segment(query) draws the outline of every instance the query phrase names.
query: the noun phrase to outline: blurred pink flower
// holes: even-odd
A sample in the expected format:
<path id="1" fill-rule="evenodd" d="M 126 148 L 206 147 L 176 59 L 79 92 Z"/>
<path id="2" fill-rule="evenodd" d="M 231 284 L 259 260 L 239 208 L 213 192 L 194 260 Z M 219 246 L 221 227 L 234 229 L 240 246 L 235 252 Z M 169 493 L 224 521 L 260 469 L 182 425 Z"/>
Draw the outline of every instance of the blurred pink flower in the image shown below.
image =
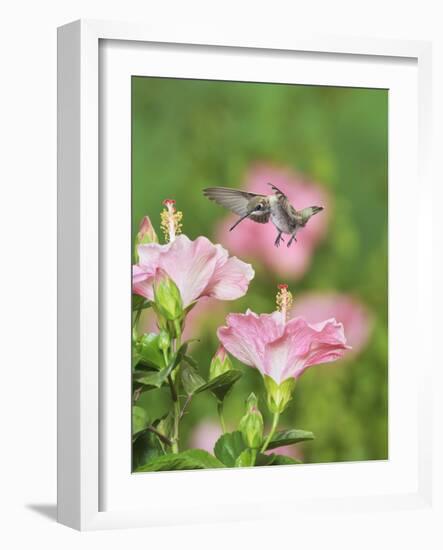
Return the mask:
<path id="1" fill-rule="evenodd" d="M 203 421 L 196 426 L 193 431 L 189 444 L 190 448 L 196 448 L 205 450 L 208 452 L 213 453 L 214 446 L 216 442 L 222 434 L 221 426 L 217 423 L 209 421 Z"/>
<path id="2" fill-rule="evenodd" d="M 294 303 L 292 310 L 292 315 L 304 317 L 308 323 L 316 323 L 323 319 L 334 316 L 338 321 L 342 323 L 345 331 L 347 340 L 352 349 L 352 354 L 356 354 L 360 352 L 367 343 L 372 329 L 373 321 L 372 316 L 365 306 L 356 299 L 349 295 L 330 292 L 328 293 L 306 293 L 298 296 Z"/>
<path id="3" fill-rule="evenodd" d="M 268 375 L 278 384 L 289 378 L 298 378 L 308 367 L 318 364 L 334 361 L 342 357 L 344 352 L 348 348 L 344 334 L 343 325 L 332 318 L 316 324 L 308 324 L 303 318 L 299 317 L 286 321 L 284 313 L 277 311 L 271 314 L 264 314 L 258 315 L 249 310 L 244 314 L 228 314 L 227 319 L 227 325 L 218 329 L 218 338 L 229 353 L 246 365 L 257 368 L 263 376 Z"/>
<path id="4" fill-rule="evenodd" d="M 289 250 L 285 246 L 275 247 L 276 229 L 272 223 L 261 224 L 246 220 L 230 233 L 229 228 L 239 217 L 231 216 L 227 217 L 220 225 L 217 232 L 217 240 L 223 244 L 226 248 L 239 256 L 262 261 L 266 266 L 281 276 L 301 277 L 309 267 L 314 249 L 325 235 L 328 223 L 330 204 L 328 195 L 324 189 L 318 185 L 307 181 L 300 176 L 287 169 L 279 168 L 264 164 L 258 164 L 248 174 L 243 188 L 248 191 L 261 194 L 268 194 L 270 189 L 267 183 L 271 182 L 284 192 L 296 210 L 315 205 L 326 207 L 323 212 L 313 217 L 308 223 L 297 235 L 297 241 Z"/>
<path id="5" fill-rule="evenodd" d="M 254 275 L 254 271 L 250 265 L 234 257 L 229 257 L 228 252 L 220 245 L 215 245 L 204 237 L 199 237 L 192 242 L 186 235 L 180 235 L 171 242 L 165 245 L 154 243 L 138 245 L 137 250 L 139 258 L 138 264 L 133 266 L 133 292 L 153 301 L 153 283 L 156 271 L 162 268 L 175 283 L 180 291 L 183 303 L 185 308 L 201 297 L 213 297 L 219 300 L 233 300 L 245 295 L 249 284 Z"/>

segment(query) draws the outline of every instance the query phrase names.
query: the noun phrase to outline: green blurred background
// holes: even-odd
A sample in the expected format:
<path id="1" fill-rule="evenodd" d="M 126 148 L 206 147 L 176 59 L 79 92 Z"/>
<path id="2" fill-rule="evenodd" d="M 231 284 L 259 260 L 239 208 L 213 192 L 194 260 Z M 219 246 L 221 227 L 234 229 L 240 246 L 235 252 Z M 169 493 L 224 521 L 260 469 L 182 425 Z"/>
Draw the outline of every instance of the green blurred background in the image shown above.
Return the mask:
<path id="1" fill-rule="evenodd" d="M 327 236 L 315 250 L 311 267 L 300 280 L 286 280 L 295 296 L 306 291 L 336 291 L 354 296 L 367 307 L 374 320 L 368 344 L 358 355 L 342 361 L 333 368 L 327 365 L 309 369 L 299 380 L 292 403 L 282 416 L 281 426 L 313 430 L 317 440 L 302 445 L 303 461 L 321 462 L 384 459 L 388 457 L 388 416 L 387 385 L 388 381 L 387 236 L 388 91 L 382 90 L 330 87 L 132 77 L 132 131 L 133 237 L 143 216 L 149 215 L 159 235 L 159 220 L 162 199 L 173 198 L 184 215 L 184 232 L 192 239 L 203 234 L 215 242 L 215 228 L 227 213 L 202 198 L 201 188 L 215 185 L 240 187 L 247 171 L 258 161 L 294 169 L 325 187 L 334 203 L 333 215 L 329 222 Z M 275 307 L 275 288 L 281 277 L 254 264 L 257 273 L 246 296 L 234 302 L 227 302 L 200 324 L 199 343 L 193 345 L 192 354 L 206 377 L 211 357 L 217 348 L 216 328 L 223 324 L 227 311 L 244 311 L 248 307 L 257 312 L 271 312 Z M 245 374 L 226 400 L 225 411 L 227 422 L 234 428 L 243 413 L 245 397 L 253 390 L 260 396 L 265 420 L 269 421 L 263 397 L 263 385 L 258 372 L 233 361 Z M 215 400 L 204 393 L 195 397 L 182 423 L 182 449 L 187 447 L 197 426 L 206 421 L 217 422 Z M 156 418 L 168 410 L 170 402 L 168 390 L 144 393 L 137 403 L 146 409 L 150 418 Z"/>

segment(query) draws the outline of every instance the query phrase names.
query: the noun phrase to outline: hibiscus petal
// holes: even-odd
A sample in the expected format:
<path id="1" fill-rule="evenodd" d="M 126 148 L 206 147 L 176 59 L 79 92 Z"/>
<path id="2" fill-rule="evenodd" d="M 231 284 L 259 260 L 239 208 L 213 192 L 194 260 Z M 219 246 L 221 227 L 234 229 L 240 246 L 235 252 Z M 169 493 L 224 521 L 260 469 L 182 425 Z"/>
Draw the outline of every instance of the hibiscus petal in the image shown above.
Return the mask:
<path id="1" fill-rule="evenodd" d="M 134 293 L 144 297 L 149 300 L 153 300 L 153 294 L 152 285 L 154 274 L 151 270 L 138 265 L 134 265 L 132 269 L 132 289 Z"/>
<path id="2" fill-rule="evenodd" d="M 161 269 L 162 267 L 174 281 L 181 292 L 184 307 L 186 307 L 203 294 L 203 292 L 208 285 L 215 270 L 217 249 L 209 240 L 204 237 L 199 237 L 194 242 L 184 235 L 180 235 L 173 242 L 167 252 L 161 254 L 159 261 Z"/>
<path id="3" fill-rule="evenodd" d="M 277 384 L 279 384 L 284 380 L 283 376 L 289 365 L 292 365 L 296 359 L 291 357 L 291 349 L 289 344 L 289 340 L 287 336 L 283 336 L 272 342 L 266 345 L 264 359 L 264 373 L 274 379 Z"/>
<path id="4" fill-rule="evenodd" d="M 228 258 L 228 252 L 219 245 L 217 245 L 217 256 L 215 269 L 208 286 L 205 290 L 204 294 L 222 300 L 234 300 L 244 295 L 248 289 L 249 283 L 253 278 L 255 273 L 250 264 L 244 262 L 235 257 Z"/>
<path id="5" fill-rule="evenodd" d="M 355 297 L 345 294 L 333 293 L 319 293 L 311 292 L 299 296 L 294 306 L 293 311 L 295 314 L 303 317 L 310 323 L 316 323 L 322 319 L 329 318 L 333 316 L 343 324 L 347 340 L 352 347 L 352 353 L 356 354 L 362 350 L 367 343 L 373 327 L 373 318 L 370 312 L 364 304 L 358 301 Z"/>
<path id="6" fill-rule="evenodd" d="M 161 245 L 157 243 L 150 243 L 146 244 L 141 244 L 137 246 L 137 250 L 139 257 L 139 266 L 154 273 L 158 266 L 159 260 L 160 255 L 169 249 L 170 245 Z"/>
<path id="7" fill-rule="evenodd" d="M 338 345 L 324 345 L 319 349 L 314 349 L 310 352 L 306 362 L 303 370 L 313 365 L 321 364 L 325 363 L 332 362 L 343 357 L 345 349 L 350 349 L 346 346 L 337 344 Z"/>
<path id="8" fill-rule="evenodd" d="M 132 273 L 133 283 L 136 283 L 141 282 L 145 280 L 150 276 L 153 274 L 142 267 L 138 265 L 133 265 Z"/>
<path id="9" fill-rule="evenodd" d="M 149 300 L 153 300 L 153 290 L 152 288 L 153 280 L 158 264 L 159 259 L 162 249 L 161 245 L 154 243 L 150 243 L 148 244 L 142 244 L 137 246 L 137 251 L 139 258 L 139 263 L 133 266 L 132 272 L 133 280 L 133 292 L 144 297 Z"/>
<path id="10" fill-rule="evenodd" d="M 227 318 L 228 327 L 220 327 L 217 332 L 219 340 L 228 351 L 231 354 L 246 365 L 256 367 L 263 374 L 265 374 L 263 359 L 264 359 L 264 351 L 266 343 L 272 341 L 277 338 L 283 333 L 284 327 L 280 313 L 257 315 L 249 310 L 244 314 L 230 314 Z"/>
<path id="11" fill-rule="evenodd" d="M 286 325 L 284 333 L 280 338 L 266 344 L 263 364 L 265 373 L 272 377 L 276 382 L 280 383 L 290 377 L 298 378 L 309 366 L 333 361 L 343 356 L 345 350 L 350 348 L 346 343 L 342 324 L 332 319 L 310 326 L 302 317 L 290 320 Z"/>
<path id="12" fill-rule="evenodd" d="M 227 251 L 219 245 L 215 245 L 204 237 L 199 237 L 192 242 L 186 235 L 179 235 L 173 242 L 166 245 L 160 245 L 156 243 L 143 244 L 137 247 L 139 263 L 133 270 L 133 291 L 152 300 L 152 288 L 153 276 L 158 268 L 163 269 L 175 283 L 180 291 L 184 306 L 188 306 L 194 301 L 202 297 L 213 297 L 220 300 L 233 300 L 242 296 L 246 293 L 250 280 L 254 277 L 254 272 L 251 266 L 235 258 L 230 258 Z"/>

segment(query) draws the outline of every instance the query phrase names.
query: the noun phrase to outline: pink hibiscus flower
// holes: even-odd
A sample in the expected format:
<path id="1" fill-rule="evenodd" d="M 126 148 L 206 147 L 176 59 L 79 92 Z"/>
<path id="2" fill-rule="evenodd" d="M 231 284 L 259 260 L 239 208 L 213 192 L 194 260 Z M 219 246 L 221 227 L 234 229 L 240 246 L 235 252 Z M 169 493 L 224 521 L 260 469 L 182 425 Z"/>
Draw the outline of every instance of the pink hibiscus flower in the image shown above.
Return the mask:
<path id="1" fill-rule="evenodd" d="M 292 296 L 286 284 L 281 284 L 277 297 L 277 305 L 279 309 L 271 314 L 257 314 L 249 310 L 244 314 L 228 314 L 227 325 L 218 329 L 218 338 L 228 352 L 246 365 L 257 368 L 263 376 L 269 376 L 279 385 L 289 378 L 297 379 L 309 366 L 334 361 L 343 356 L 344 350 L 349 349 L 344 334 L 343 325 L 332 318 L 316 324 L 309 324 L 302 316 L 287 320 L 292 304 Z"/>
<path id="2" fill-rule="evenodd" d="M 349 295 L 331 292 L 323 293 L 319 293 L 309 292 L 298 296 L 292 309 L 292 315 L 303 317 L 308 323 L 318 323 L 322 319 L 329 318 L 333 316 L 342 323 L 346 334 L 347 341 L 352 348 L 352 354 L 357 354 L 366 346 L 373 326 L 373 317 L 365 306 L 355 298 Z"/>
<path id="3" fill-rule="evenodd" d="M 156 272 L 161 268 L 174 282 L 180 291 L 181 297 L 185 308 L 195 301 L 202 297 L 211 297 L 221 300 L 233 300 L 245 295 L 249 284 L 254 275 L 254 271 L 250 265 L 234 257 L 229 257 L 228 252 L 220 245 L 215 245 L 204 237 L 198 237 L 194 242 L 185 235 L 179 235 L 166 245 L 161 245 L 156 243 L 142 244 L 138 245 L 137 250 L 139 259 L 138 264 L 133 266 L 133 292 L 153 301 L 153 283 Z"/>
<path id="4" fill-rule="evenodd" d="M 286 194 L 294 207 L 298 209 L 314 205 L 319 205 L 326 207 L 324 211 L 310 219 L 308 223 L 297 235 L 297 242 L 289 249 L 283 246 L 279 248 L 274 246 L 276 230 L 272 223 L 260 224 L 246 219 L 231 233 L 229 229 L 238 218 L 233 215 L 228 217 L 222 222 L 217 231 L 217 240 L 223 244 L 226 248 L 239 256 L 256 260 L 263 262 L 265 266 L 282 276 L 296 278 L 301 277 L 309 267 L 314 250 L 326 233 L 330 211 L 330 202 L 326 191 L 318 185 L 307 181 L 298 175 L 284 168 L 277 168 L 263 164 L 258 164 L 250 171 L 246 178 L 244 190 L 265 195 L 269 190 L 268 182 L 274 184 Z"/>

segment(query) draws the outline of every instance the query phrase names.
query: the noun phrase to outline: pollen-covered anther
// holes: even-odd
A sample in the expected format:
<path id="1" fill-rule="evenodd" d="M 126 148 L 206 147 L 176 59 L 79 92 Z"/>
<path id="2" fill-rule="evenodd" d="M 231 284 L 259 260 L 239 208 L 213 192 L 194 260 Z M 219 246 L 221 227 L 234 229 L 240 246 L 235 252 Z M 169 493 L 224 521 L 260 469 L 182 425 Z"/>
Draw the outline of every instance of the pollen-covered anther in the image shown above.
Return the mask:
<path id="1" fill-rule="evenodd" d="M 161 213 L 161 228 L 165 237 L 166 242 L 173 242 L 176 236 L 181 233 L 182 223 L 181 223 L 183 216 L 182 211 L 176 211 L 175 206 L 175 200 L 171 199 L 165 199 L 162 204 L 166 207 Z"/>
<path id="2" fill-rule="evenodd" d="M 293 298 L 292 294 L 288 289 L 288 284 L 279 284 L 278 286 L 279 292 L 277 293 L 276 300 L 277 309 L 282 313 L 286 322 L 288 319 L 288 315 L 293 303 Z"/>

